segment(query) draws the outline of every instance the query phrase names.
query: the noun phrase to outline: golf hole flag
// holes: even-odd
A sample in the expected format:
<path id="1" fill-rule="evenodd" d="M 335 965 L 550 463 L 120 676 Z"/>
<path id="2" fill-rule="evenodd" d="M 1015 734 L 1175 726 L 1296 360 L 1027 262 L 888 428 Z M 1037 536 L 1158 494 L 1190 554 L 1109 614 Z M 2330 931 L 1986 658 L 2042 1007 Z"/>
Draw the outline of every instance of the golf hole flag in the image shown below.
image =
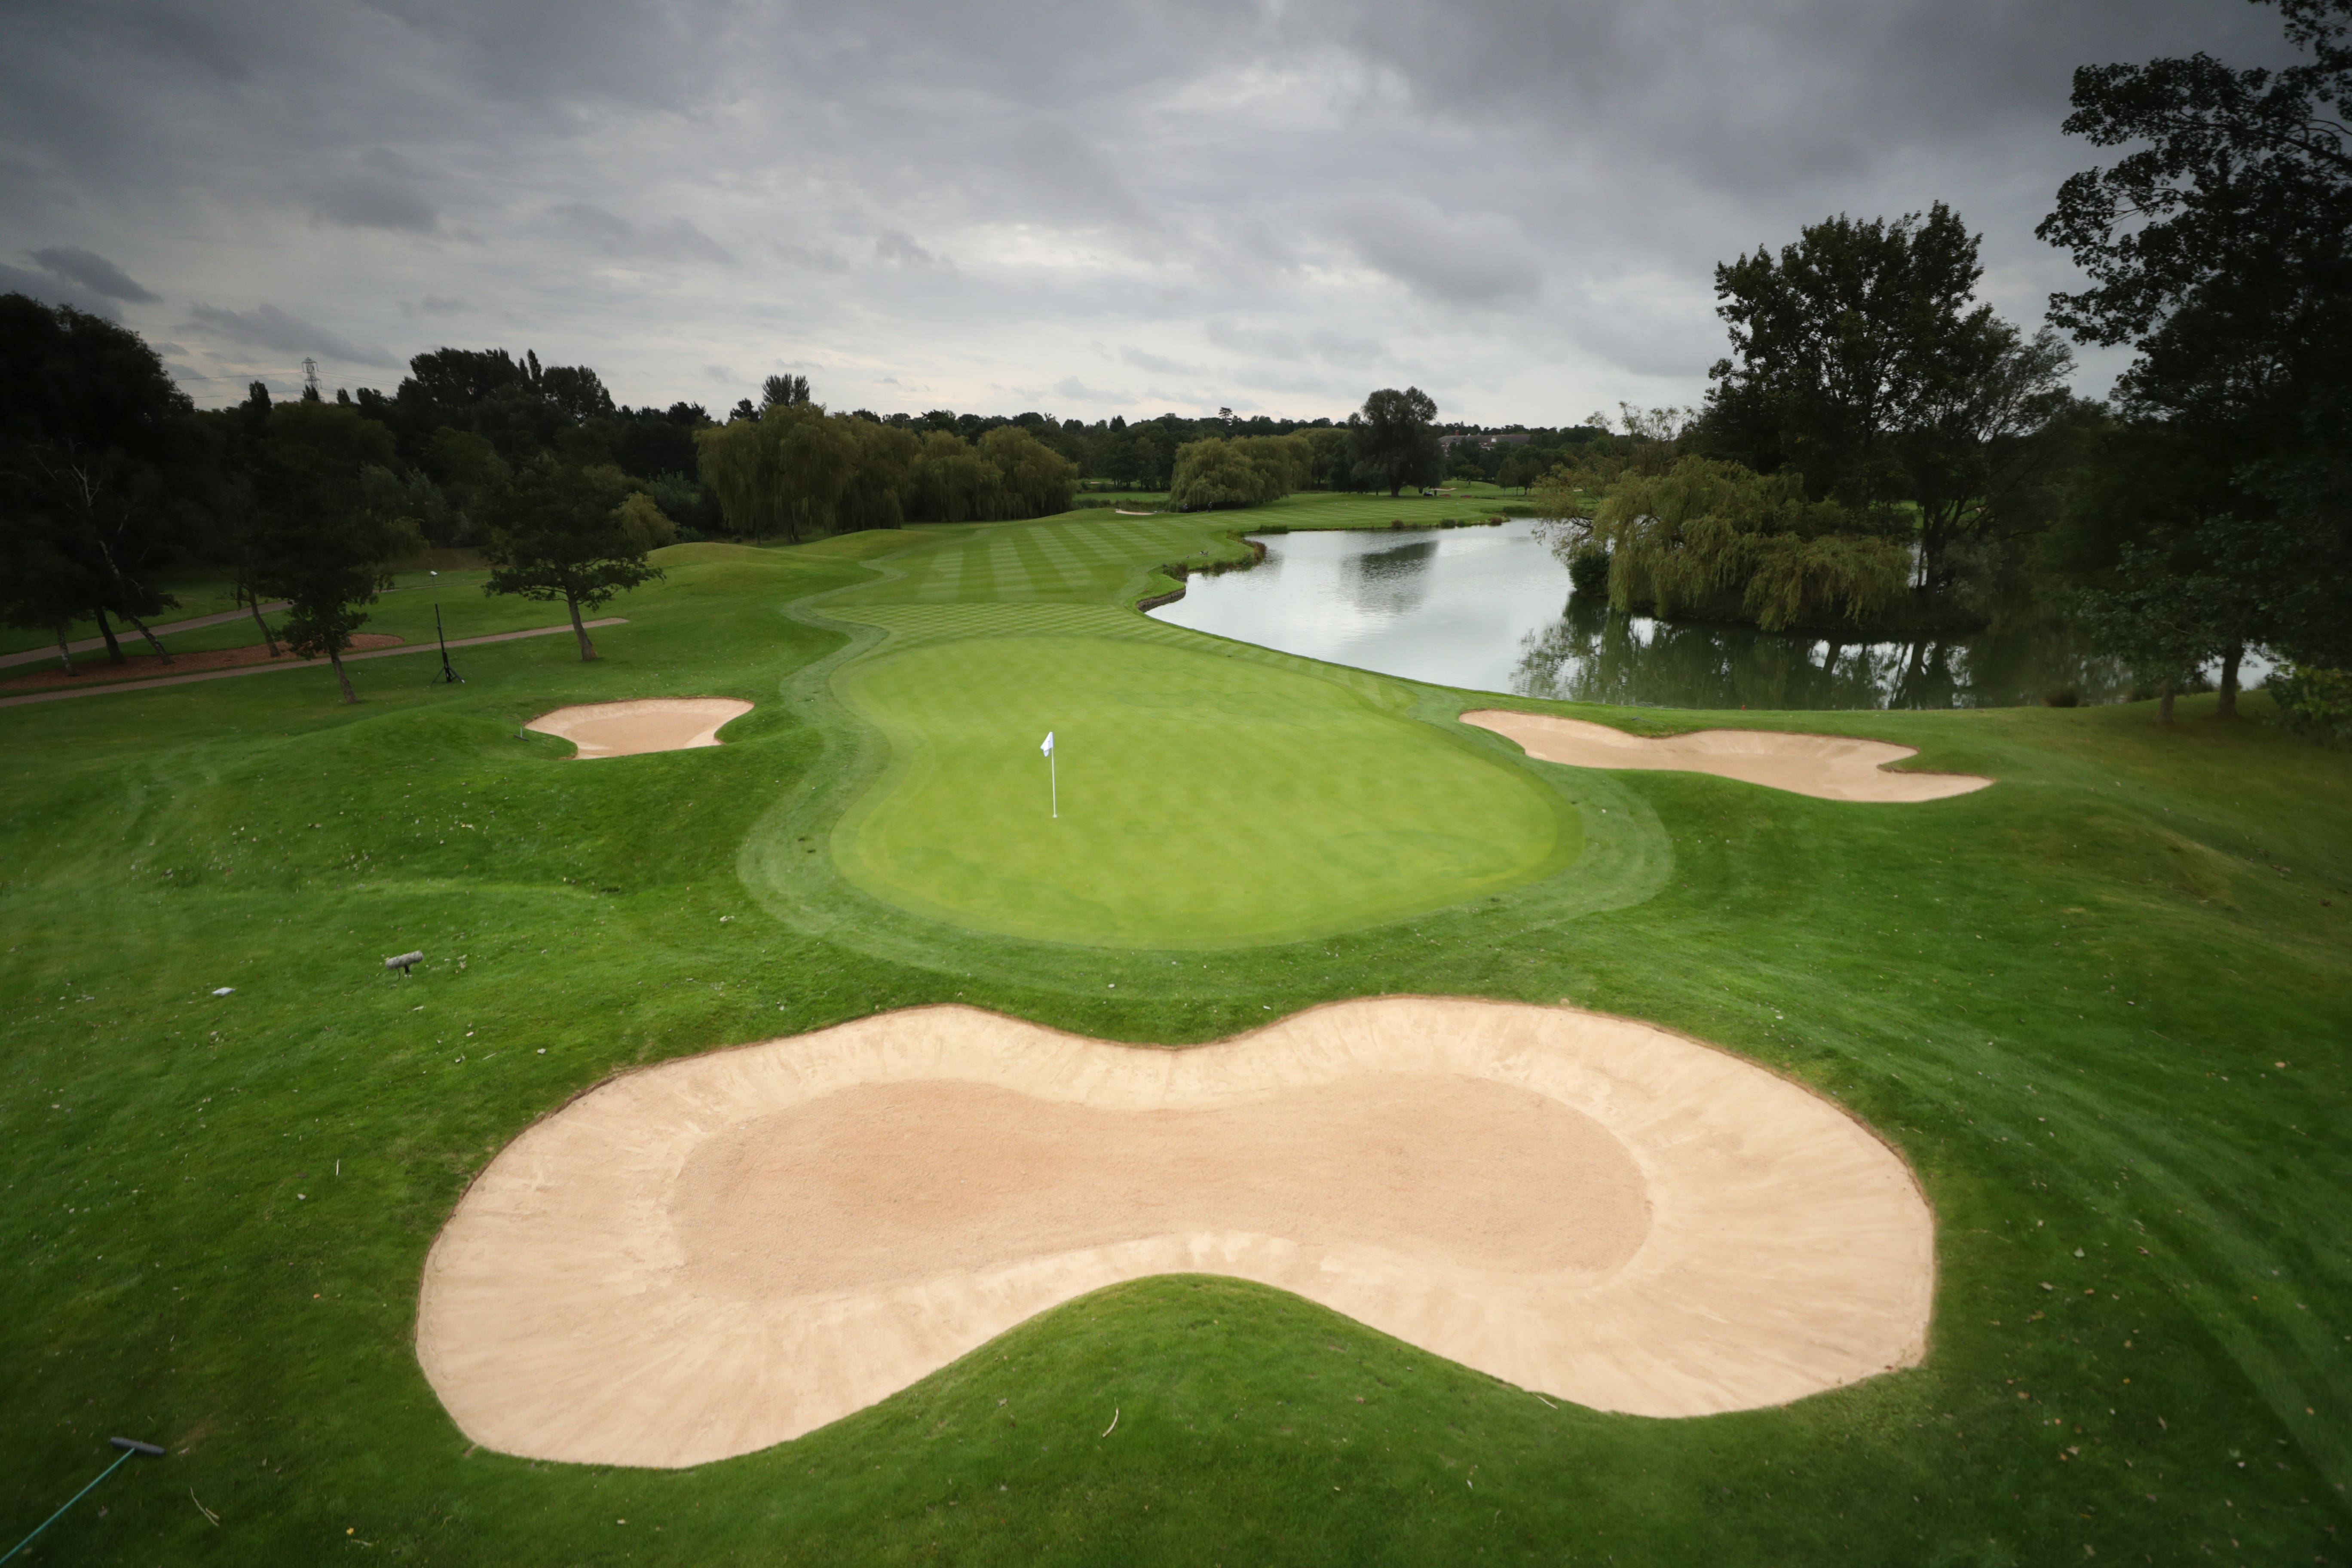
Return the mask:
<path id="1" fill-rule="evenodd" d="M 1051 815 L 1054 818 L 1058 819 L 1057 766 L 1055 761 L 1055 735 L 1050 730 L 1041 744 L 1041 752 L 1049 763 L 1049 799 Z"/>

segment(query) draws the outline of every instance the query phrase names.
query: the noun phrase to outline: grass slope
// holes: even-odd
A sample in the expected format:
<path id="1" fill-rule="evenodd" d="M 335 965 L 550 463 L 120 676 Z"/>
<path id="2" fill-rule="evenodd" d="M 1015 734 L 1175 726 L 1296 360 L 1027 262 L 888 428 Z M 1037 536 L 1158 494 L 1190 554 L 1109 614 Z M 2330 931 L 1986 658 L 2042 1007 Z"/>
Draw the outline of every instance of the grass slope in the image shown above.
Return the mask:
<path id="1" fill-rule="evenodd" d="M 1877 736 L 1923 748 L 1922 764 L 1993 773 L 1998 788 L 1913 808 L 1836 805 L 1695 775 L 1580 773 L 1517 761 L 1497 736 L 1460 742 L 1559 792 L 1587 835 L 1576 865 L 1456 905 L 1322 938 L 1184 955 L 1039 943 L 927 920 L 860 893 L 812 850 L 889 768 L 890 750 L 836 689 L 915 649 L 1045 637 L 1259 657 L 1120 610 L 1162 562 L 1231 549 L 1200 519 L 1080 519 L 1025 525 L 1041 557 L 943 558 L 965 530 L 863 535 L 787 551 L 684 546 L 583 667 L 558 638 L 475 650 L 462 688 L 425 688 L 390 661 L 355 667 L 356 710 L 320 675 L 293 673 L 0 711 L 0 1201 L 14 1247 L 0 1300 L 0 1516 L 27 1530 L 100 1467 L 113 1431 L 170 1442 L 171 1458 L 126 1468 L 47 1535 L 27 1562 L 305 1563 L 342 1552 L 443 1563 L 1222 1561 L 1856 1562 L 2336 1561 L 2352 1471 L 2352 1148 L 2345 1086 L 2352 1019 L 2352 762 L 2189 702 L 2171 731 L 2134 709 L 1729 717 Z M 1231 1281 L 1169 1278 L 1104 1292 L 1035 1321 L 902 1394 L 792 1445 L 676 1475 L 536 1465 L 472 1449 L 446 1420 L 409 1348 L 420 1262 L 469 1174 L 532 1119 L 619 1068 L 910 1004 L 961 998 L 1092 1035 L 1172 1043 L 1213 1038 L 1326 998 L 1401 990 L 1577 1002 L 1687 1029 L 1838 1095 L 1913 1162 L 1939 1213 L 1939 1310 L 1925 1366 L 1781 1409 L 1652 1423 L 1549 1405 L 1293 1300 Z M 719 749 L 577 765 L 520 721 L 564 702 L 676 692 L 755 700 Z M 1467 699 L 1265 655 L 1262 665 L 1409 723 L 1444 723 Z M 412 981 L 379 966 L 412 946 L 431 955 Z"/>

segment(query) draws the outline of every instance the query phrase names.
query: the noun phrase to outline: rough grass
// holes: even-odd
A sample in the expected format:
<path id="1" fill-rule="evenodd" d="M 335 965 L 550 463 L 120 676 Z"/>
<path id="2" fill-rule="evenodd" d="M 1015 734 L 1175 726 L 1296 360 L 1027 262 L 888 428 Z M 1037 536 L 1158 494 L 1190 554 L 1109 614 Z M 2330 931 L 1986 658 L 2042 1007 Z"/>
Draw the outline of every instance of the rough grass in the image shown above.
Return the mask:
<path id="1" fill-rule="evenodd" d="M 2352 1037 L 2352 762 L 2189 701 L 2169 731 L 2137 708 L 1689 718 L 1869 734 L 1922 747 L 1922 765 L 1992 773 L 1997 788 L 1918 807 L 1838 805 L 1696 775 L 1547 770 L 1480 732 L 1461 743 L 1564 791 L 1589 837 L 1577 866 L 1464 903 L 1315 940 L 1167 956 L 1033 942 L 919 919 L 779 853 L 830 828 L 888 766 L 887 748 L 835 691 L 865 660 L 1018 633 L 1251 654 L 1120 610 L 1169 562 L 1254 514 L 862 535 L 785 552 L 685 546 L 583 667 L 560 638 L 471 649 L 463 688 L 426 688 L 393 661 L 354 667 L 356 710 L 313 671 L 0 710 L 0 1194 L 14 1258 L 0 1291 L 0 1510 L 11 1542 L 99 1468 L 112 1432 L 168 1441 L 172 1458 L 124 1468 L 26 1561 L 306 1563 L 345 1552 L 452 1563 L 989 1561 L 1965 1563 L 2335 1560 L 2352 1468 L 2352 1235 L 2345 1046 Z M 1938 1311 L 1925 1366 L 1770 1412 L 1658 1423 L 1555 1406 L 1259 1288 L 1188 1277 L 1124 1286 L 1047 1314 L 885 1404 L 790 1445 L 678 1474 L 536 1465 L 472 1449 L 439 1410 L 409 1347 L 423 1254 L 470 1174 L 530 1121 L 622 1066 L 954 997 L 1118 1039 L 1197 1042 L 1332 997 L 1411 991 L 1580 1003 L 1692 1031 L 1841 1097 L 1914 1163 L 1939 1215 Z M 675 692 L 753 700 L 720 748 L 577 766 L 520 721 L 562 703 Z M 929 553 L 1020 530 L 1042 553 L 967 592 Z M 1326 669 L 1334 697 L 1441 722 L 1470 700 Z M 416 979 L 385 974 L 381 957 L 421 946 Z"/>

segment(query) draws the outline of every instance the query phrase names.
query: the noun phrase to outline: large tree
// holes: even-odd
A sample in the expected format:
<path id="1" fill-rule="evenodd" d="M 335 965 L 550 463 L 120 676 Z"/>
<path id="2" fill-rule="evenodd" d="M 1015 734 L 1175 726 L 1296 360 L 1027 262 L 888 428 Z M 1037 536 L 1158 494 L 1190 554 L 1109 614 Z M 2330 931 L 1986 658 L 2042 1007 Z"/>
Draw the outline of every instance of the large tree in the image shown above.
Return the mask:
<path id="1" fill-rule="evenodd" d="M 584 662 L 597 658 L 581 612 L 599 608 L 615 594 L 664 575 L 646 557 L 656 534 L 649 526 L 660 514 L 628 491 L 614 469 L 597 473 L 543 459 L 518 470 L 509 484 L 493 497 L 489 509 L 489 537 L 483 552 L 493 568 L 484 592 L 566 604 Z"/>
<path id="2" fill-rule="evenodd" d="M 1370 393 L 1360 412 L 1350 417 L 1349 425 L 1354 436 L 1355 475 L 1371 487 L 1385 486 L 1392 498 L 1406 485 L 1419 486 L 1435 481 L 1442 474 L 1443 453 L 1433 426 L 1437 409 L 1434 400 L 1416 387 L 1382 389 Z"/>
<path id="3" fill-rule="evenodd" d="M 46 547 L 77 563 L 77 572 L 46 577 L 59 592 L 68 582 L 80 582 L 90 597 L 74 615 L 94 616 L 116 663 L 124 659 L 108 616 L 126 618 L 168 659 L 144 619 L 176 602 L 154 585 L 152 571 L 179 554 L 192 521 L 179 500 L 188 487 L 173 484 L 200 457 L 190 401 L 173 383 L 154 351 L 129 329 L 68 307 L 48 307 L 20 294 L 0 296 L 0 498 L 11 532 L 46 534 Z"/>
<path id="4" fill-rule="evenodd" d="M 2195 502 L 2158 515 L 2104 519 L 2112 551 L 2094 590 L 2117 595 L 2119 626 L 2161 571 L 2176 578 L 2174 593 L 2221 596 L 2246 611 L 2174 618 L 2209 629 L 2207 656 L 2229 663 L 2248 640 L 2317 665 L 2352 666 L 2352 509 L 2343 454 L 2352 444 L 2352 151 L 2345 119 L 2352 96 L 2352 0 L 2253 0 L 2276 5 L 2299 60 L 2282 69 L 2232 68 L 2205 55 L 2078 69 L 2065 130 L 2100 146 L 2131 147 L 2117 162 L 2069 177 L 2038 234 L 2071 252 L 2091 286 L 2053 297 L 2053 317 L 2084 341 L 2138 350 L 2116 393 L 2135 437 L 2113 444 L 2115 461 L 2137 466 L 2155 447 L 2173 461 Z M 2131 573 L 2122 572 L 2124 542 L 2142 544 Z"/>
<path id="5" fill-rule="evenodd" d="M 357 700 L 341 657 L 381 591 L 391 585 L 395 563 L 419 552 L 425 543 L 412 519 L 368 504 L 362 469 L 391 461 L 393 437 L 387 427 L 348 406 L 307 400 L 277 405 L 268 411 L 268 435 L 254 460 L 254 592 L 285 598 L 289 605 L 281 625 L 286 643 L 301 658 L 330 659 L 345 702 Z"/>

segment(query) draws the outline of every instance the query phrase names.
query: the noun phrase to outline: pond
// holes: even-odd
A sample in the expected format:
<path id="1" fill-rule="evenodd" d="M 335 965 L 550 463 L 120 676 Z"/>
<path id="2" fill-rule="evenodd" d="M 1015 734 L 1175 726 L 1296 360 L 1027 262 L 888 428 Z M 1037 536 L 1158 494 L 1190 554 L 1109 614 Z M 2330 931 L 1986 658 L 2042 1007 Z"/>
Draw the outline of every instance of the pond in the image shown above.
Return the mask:
<path id="1" fill-rule="evenodd" d="M 2026 705 L 2070 689 L 2084 703 L 2120 700 L 2129 682 L 2117 664 L 2081 649 L 2062 629 L 1881 640 L 1837 640 L 1610 615 L 1604 603 L 1572 596 L 1566 569 L 1549 551 L 1540 520 L 1519 521 L 1452 530 L 1296 532 L 1265 537 L 1266 561 L 1247 570 L 1191 579 L 1185 597 L 1150 612 L 1166 622 L 1312 658 L 1436 684 L 1538 698 L 1677 708 L 1838 709 L 1945 708 Z"/>

